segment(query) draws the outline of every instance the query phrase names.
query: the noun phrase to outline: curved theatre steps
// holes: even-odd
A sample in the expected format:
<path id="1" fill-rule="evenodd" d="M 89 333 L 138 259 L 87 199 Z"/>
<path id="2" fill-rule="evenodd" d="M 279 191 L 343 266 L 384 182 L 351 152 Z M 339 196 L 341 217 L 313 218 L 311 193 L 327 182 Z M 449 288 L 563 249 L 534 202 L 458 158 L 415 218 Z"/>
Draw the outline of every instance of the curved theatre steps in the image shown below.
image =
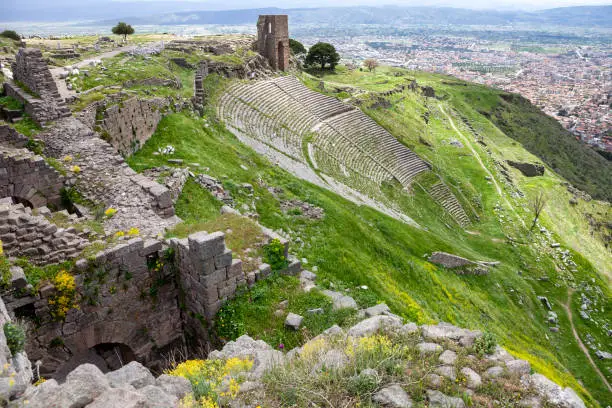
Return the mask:
<path id="1" fill-rule="evenodd" d="M 231 86 L 221 98 L 218 109 L 218 115 L 230 128 L 245 134 L 274 149 L 302 163 L 310 161 L 303 154 L 307 150 L 311 162 L 316 164 L 316 169 L 330 175 L 337 175 L 352 187 L 364 192 L 377 188 L 381 183 L 395 179 L 405 187 L 409 187 L 415 176 L 430 169 L 430 165 L 401 143 L 392 135 L 359 109 L 309 89 L 293 76 L 285 76 L 272 79 L 246 83 L 242 82 Z M 440 203 L 462 226 L 470 222 L 453 194 L 449 190 L 447 194 L 435 195 L 441 199 Z M 307 138 L 308 144 L 307 149 L 303 148 Z"/>

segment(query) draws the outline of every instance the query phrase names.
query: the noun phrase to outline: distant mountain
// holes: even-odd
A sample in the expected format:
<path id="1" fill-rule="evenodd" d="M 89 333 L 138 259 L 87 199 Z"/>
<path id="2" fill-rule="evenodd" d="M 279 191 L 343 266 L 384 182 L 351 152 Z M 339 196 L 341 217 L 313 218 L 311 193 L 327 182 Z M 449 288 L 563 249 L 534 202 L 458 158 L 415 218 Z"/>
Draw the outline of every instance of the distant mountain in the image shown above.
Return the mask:
<path id="1" fill-rule="evenodd" d="M 447 7 L 409 7 L 389 6 L 373 7 L 367 6 L 339 7 L 298 8 L 292 9 L 270 8 L 227 10 L 228 5 L 220 0 L 206 2 L 180 1 L 133 1 L 111 2 L 107 0 L 90 0 L 74 6 L 74 0 L 58 0 L 41 4 L 38 0 L 14 0 L 0 2 L 0 21 L 6 22 L 17 21 L 34 21 L 38 22 L 59 21 L 69 21 L 82 22 L 86 20 L 95 21 L 101 25 L 107 25 L 123 18 L 133 24 L 160 24 L 164 25 L 183 24 L 218 24 L 227 25 L 252 24 L 259 14 L 289 14 L 292 24 L 325 24 L 329 25 L 374 24 L 397 25 L 493 25 L 528 24 L 560 25 L 574 27 L 612 27 L 612 6 L 587 6 L 558 8 L 534 12 L 518 11 L 475 10 Z M 231 3 L 233 7 L 250 4 L 245 0 Z"/>
<path id="2" fill-rule="evenodd" d="M 252 24 L 259 14 L 288 14 L 292 24 L 354 25 L 363 24 L 406 25 L 501 25 L 522 24 L 559 25 L 575 27 L 612 27 L 612 6 L 590 6 L 559 8 L 534 12 L 514 11 L 476 10 L 446 7 L 401 7 L 395 6 L 373 7 L 360 6 L 358 7 L 336 7 L 289 9 L 274 8 L 218 11 L 182 11 L 151 16 L 125 18 L 135 24 Z"/>

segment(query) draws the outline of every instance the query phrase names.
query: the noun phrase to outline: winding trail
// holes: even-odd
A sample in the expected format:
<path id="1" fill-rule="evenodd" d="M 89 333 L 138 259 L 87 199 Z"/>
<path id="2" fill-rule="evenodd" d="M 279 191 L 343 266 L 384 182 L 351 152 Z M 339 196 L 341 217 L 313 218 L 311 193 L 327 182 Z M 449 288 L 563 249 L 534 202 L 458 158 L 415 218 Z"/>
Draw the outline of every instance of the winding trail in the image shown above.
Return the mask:
<path id="1" fill-rule="evenodd" d="M 437 105 L 449 121 L 453 129 L 457 135 L 459 135 L 465 144 L 470 150 L 473 156 L 478 162 L 487 175 L 490 177 L 495 186 L 497 192 L 500 197 L 512 211 L 517 219 L 521 222 L 524 228 L 526 228 L 526 225 L 523 219 L 519 216 L 514 207 L 507 198 L 499 184 L 494 176 L 484 163 L 476 150 L 473 146 L 470 139 L 461 132 L 456 126 L 451 116 L 445 109 L 441 103 Z"/>
<path id="2" fill-rule="evenodd" d="M 595 370 L 610 392 L 612 393 L 612 388 L 610 384 L 606 378 L 597 366 L 591 356 L 587 348 L 583 343 L 578 335 L 578 334 L 573 322 L 573 315 L 571 309 L 571 301 L 573 293 L 573 289 L 568 288 L 568 299 L 566 303 L 561 305 L 568 316 L 569 321 L 571 326 L 572 332 L 580 348 L 583 352 L 589 361 L 594 370 Z"/>

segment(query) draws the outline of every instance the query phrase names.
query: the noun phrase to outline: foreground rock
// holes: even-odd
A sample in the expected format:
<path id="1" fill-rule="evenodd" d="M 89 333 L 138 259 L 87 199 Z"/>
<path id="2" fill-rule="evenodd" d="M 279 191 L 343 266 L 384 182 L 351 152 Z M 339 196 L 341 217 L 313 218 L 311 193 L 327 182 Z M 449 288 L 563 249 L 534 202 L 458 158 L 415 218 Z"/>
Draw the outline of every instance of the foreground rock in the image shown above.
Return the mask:
<path id="1" fill-rule="evenodd" d="M 91 364 L 84 364 L 79 366 L 68 375 L 65 382 L 60 385 L 54 380 L 49 380 L 38 386 L 30 386 L 20 401 L 27 402 L 27 407 L 36 408 L 62 408 L 66 407 L 111 408 L 115 407 L 130 408 L 166 408 L 178 406 L 179 399 L 192 392 L 191 384 L 185 378 L 162 375 L 156 380 L 150 372 L 138 362 L 134 361 L 118 370 L 104 374 L 95 366 Z"/>

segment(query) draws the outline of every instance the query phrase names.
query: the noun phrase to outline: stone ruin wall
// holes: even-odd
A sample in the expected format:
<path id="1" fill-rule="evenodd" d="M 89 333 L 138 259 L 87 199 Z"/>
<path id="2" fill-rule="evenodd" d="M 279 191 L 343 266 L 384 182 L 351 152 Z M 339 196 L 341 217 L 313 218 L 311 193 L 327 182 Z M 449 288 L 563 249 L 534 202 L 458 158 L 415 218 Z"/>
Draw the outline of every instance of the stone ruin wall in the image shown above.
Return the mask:
<path id="1" fill-rule="evenodd" d="M 71 115 L 70 111 L 65 102 L 61 97 L 48 67 L 43 58 L 42 53 L 39 49 L 33 48 L 21 48 L 15 56 L 15 61 L 12 65 L 12 70 L 15 83 L 7 81 L 4 85 L 4 91 L 6 95 L 11 96 L 21 101 L 25 106 L 25 112 L 31 116 L 34 121 L 41 125 L 54 120 Z M 21 89 L 22 84 L 37 96 L 29 94 L 26 89 Z"/>
<path id="2" fill-rule="evenodd" d="M 161 369 L 164 363 L 163 354 L 173 348 L 183 344 L 187 338 L 197 339 L 202 344 L 209 345 L 208 327 L 224 302 L 234 297 L 239 286 L 250 283 L 242 269 L 242 261 L 232 258 L 232 253 L 225 245 L 225 235 L 221 232 L 212 233 L 200 232 L 183 239 L 172 239 L 168 241 L 132 239 L 88 258 L 77 261 L 75 280 L 77 292 L 82 294 L 78 309 L 71 309 L 63 322 L 55 321 L 50 313 L 49 301 L 56 293 L 52 283 L 41 287 L 36 294 L 24 296 L 20 291 L 5 292 L 2 296 L 12 316 L 36 319 L 38 327 L 28 339 L 26 350 L 32 361 L 42 360 L 41 376 L 61 378 L 77 365 L 86 361 L 97 361 L 103 370 L 112 368 L 113 355 L 104 357 L 94 351 L 98 346 L 111 344 L 118 345 L 129 351 L 122 359 L 135 359 L 153 369 Z M 264 263 L 257 272 L 257 280 L 266 277 L 272 270 Z M 298 261 L 294 261 L 285 273 L 297 273 L 302 268 Z"/>
<path id="3" fill-rule="evenodd" d="M 89 243 L 85 233 L 79 233 L 75 228 L 59 228 L 42 215 L 34 215 L 31 209 L 20 204 L 0 204 L 0 240 L 6 256 L 27 257 L 32 263 L 39 264 L 57 263 L 78 256 Z M 51 214 L 48 210 L 44 214 Z"/>
<path id="4" fill-rule="evenodd" d="M 57 207 L 61 206 L 61 199 L 60 192 L 64 183 L 63 177 L 53 168 L 47 164 L 43 158 L 26 149 L 6 146 L 0 146 L 0 197 L 14 197 L 19 202 L 24 202 L 33 207 L 52 206 Z"/>
<path id="5" fill-rule="evenodd" d="M 144 144 L 154 133 L 165 112 L 169 106 L 168 100 L 164 98 L 140 99 L 142 98 L 133 97 L 120 103 L 106 107 L 100 106 L 97 110 L 102 117 L 96 120 L 95 126 L 99 126 L 100 131 L 108 142 L 123 156 L 129 156 L 139 150 Z"/>

